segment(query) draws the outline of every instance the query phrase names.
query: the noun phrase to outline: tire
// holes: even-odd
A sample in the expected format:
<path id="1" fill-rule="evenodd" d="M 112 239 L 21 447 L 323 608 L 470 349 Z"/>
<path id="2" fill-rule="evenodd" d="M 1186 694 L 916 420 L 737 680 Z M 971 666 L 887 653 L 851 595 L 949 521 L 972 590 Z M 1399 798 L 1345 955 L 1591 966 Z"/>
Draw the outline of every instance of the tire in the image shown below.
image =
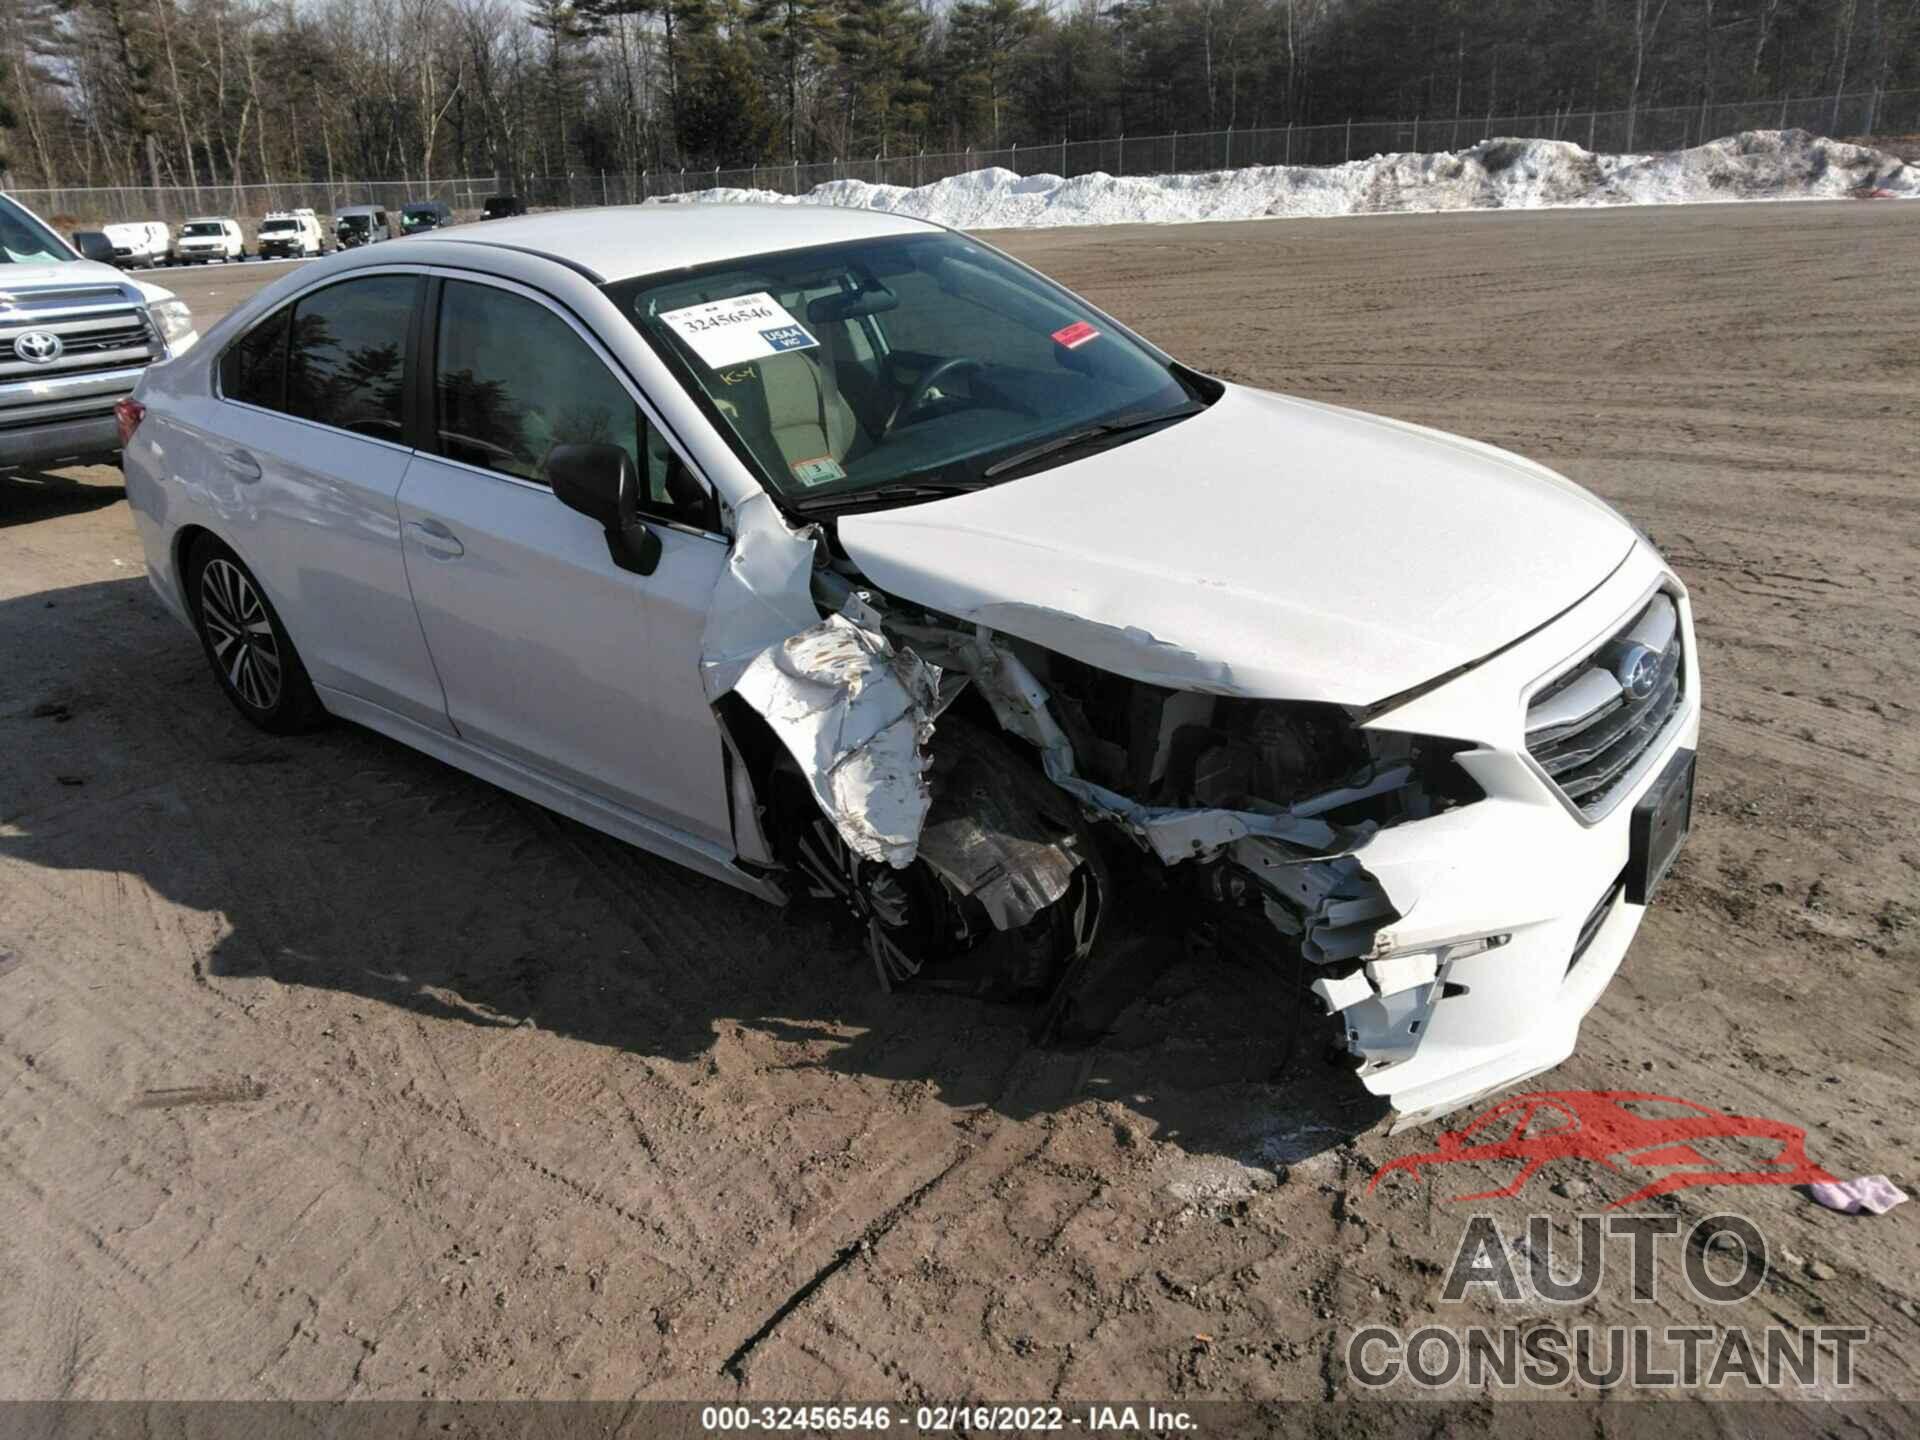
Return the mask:
<path id="1" fill-rule="evenodd" d="M 209 664 L 224 693 L 245 718 L 260 729 L 275 734 L 296 734 L 322 724 L 326 717 L 307 672 L 282 623 L 256 578 L 232 550 L 208 536 L 193 545 L 185 570 L 186 596 Z"/>
<path id="2" fill-rule="evenodd" d="M 1105 866 L 1084 830 L 1077 836 L 1084 859 L 1065 895 L 1023 927 L 1003 932 L 994 928 L 977 901 L 956 894 L 922 858 L 902 870 L 858 857 L 823 813 L 797 767 L 783 755 L 773 772 L 769 808 L 775 848 L 791 877 L 797 902 L 823 905 L 857 929 L 883 989 L 914 982 L 950 991 L 1020 1000 L 1048 992 L 1071 963 L 1092 944 L 1107 886 Z M 935 743 L 937 816 L 942 782 L 938 775 L 942 758 L 964 768 L 949 773 L 960 784 L 966 764 L 984 762 L 996 768 L 1026 765 L 1003 738 L 963 718 L 943 717 Z M 1057 797 L 1046 781 L 1036 782 Z"/>

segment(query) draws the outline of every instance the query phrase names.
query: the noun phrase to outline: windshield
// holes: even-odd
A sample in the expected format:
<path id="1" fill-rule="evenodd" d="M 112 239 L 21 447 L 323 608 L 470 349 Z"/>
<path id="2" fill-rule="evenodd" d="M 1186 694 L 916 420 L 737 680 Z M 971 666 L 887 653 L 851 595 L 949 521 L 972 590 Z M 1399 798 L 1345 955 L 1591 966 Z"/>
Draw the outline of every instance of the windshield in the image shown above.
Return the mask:
<path id="1" fill-rule="evenodd" d="M 197 222 L 184 225 L 182 235 L 188 237 L 218 237 L 224 234 L 224 226 L 217 222 Z"/>
<path id="2" fill-rule="evenodd" d="M 414 222 L 436 218 L 437 212 L 430 206 L 422 206 L 418 207 L 407 207 L 402 213 L 405 220 Z"/>
<path id="3" fill-rule="evenodd" d="M 0 197 L 0 262 L 32 264 L 70 261 L 75 254 L 53 233 L 32 216 L 4 197 Z"/>
<path id="4" fill-rule="evenodd" d="M 295 231 L 299 228 L 297 220 L 269 220 L 263 223 L 261 230 L 262 234 Z"/>
<path id="5" fill-rule="evenodd" d="M 1070 294 L 965 237 L 941 234 L 889 238 L 758 257 L 608 286 L 608 293 L 708 412 L 766 486 L 804 508 L 882 500 L 883 487 L 969 488 L 1068 459 L 1194 412 L 1198 393 L 1169 362 L 1113 329 Z"/>
<path id="6" fill-rule="evenodd" d="M 364 214 L 351 214 L 338 217 L 337 228 L 341 230 L 362 230 L 369 229 L 371 225 L 371 217 Z"/>

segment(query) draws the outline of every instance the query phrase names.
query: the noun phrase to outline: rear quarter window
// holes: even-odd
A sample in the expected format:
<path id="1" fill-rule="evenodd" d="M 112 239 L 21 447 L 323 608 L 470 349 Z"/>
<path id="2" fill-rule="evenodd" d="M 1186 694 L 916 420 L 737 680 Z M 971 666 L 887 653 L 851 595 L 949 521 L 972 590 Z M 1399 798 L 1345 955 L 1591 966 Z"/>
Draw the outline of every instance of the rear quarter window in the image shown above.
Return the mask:
<path id="1" fill-rule="evenodd" d="M 230 345 L 222 357 L 220 367 L 221 394 L 228 399 L 276 410 L 284 408 L 283 400 L 287 333 L 290 310 L 283 307 Z"/>

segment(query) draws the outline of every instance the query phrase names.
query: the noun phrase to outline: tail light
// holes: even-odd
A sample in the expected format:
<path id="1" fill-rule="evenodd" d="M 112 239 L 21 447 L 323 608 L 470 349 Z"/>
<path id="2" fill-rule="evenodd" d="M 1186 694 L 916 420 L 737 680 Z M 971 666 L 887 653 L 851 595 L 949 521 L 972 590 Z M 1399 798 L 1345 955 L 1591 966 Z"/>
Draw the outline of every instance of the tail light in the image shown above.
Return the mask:
<path id="1" fill-rule="evenodd" d="M 114 407 L 120 445 L 123 449 L 129 445 L 146 412 L 146 407 L 131 396 L 125 396 L 118 400 Z"/>

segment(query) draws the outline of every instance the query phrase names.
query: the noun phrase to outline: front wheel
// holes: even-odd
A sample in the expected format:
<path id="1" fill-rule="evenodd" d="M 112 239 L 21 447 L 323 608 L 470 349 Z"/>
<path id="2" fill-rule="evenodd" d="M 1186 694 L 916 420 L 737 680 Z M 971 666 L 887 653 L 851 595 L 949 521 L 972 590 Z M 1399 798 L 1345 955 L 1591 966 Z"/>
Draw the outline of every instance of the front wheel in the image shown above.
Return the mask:
<path id="1" fill-rule="evenodd" d="M 998 734 L 951 714 L 941 720 L 933 746 L 933 802 L 921 848 L 937 847 L 943 862 L 938 870 L 924 854 L 902 870 L 854 853 L 819 805 L 795 764 L 783 758 L 773 776 L 770 807 L 775 843 L 801 897 L 831 907 L 858 928 L 881 987 L 890 990 L 910 982 L 973 994 L 1023 999 L 1049 991 L 1067 967 L 1092 946 L 1106 899 L 1106 867 L 1071 804 Z M 972 856 L 1000 853 L 1005 863 L 975 870 L 975 880 L 1032 861 L 1053 877 L 1067 876 L 1049 903 L 1036 903 L 998 926 L 986 903 L 990 885 L 975 889 L 953 883 L 964 867 L 953 863 L 955 824 Z"/>
<path id="2" fill-rule="evenodd" d="M 252 724 L 273 734 L 292 734 L 314 727 L 325 716 L 306 670 L 281 621 L 254 576 L 233 551 L 208 536 L 195 545 L 186 568 L 186 591 L 207 658 L 226 696 Z"/>

